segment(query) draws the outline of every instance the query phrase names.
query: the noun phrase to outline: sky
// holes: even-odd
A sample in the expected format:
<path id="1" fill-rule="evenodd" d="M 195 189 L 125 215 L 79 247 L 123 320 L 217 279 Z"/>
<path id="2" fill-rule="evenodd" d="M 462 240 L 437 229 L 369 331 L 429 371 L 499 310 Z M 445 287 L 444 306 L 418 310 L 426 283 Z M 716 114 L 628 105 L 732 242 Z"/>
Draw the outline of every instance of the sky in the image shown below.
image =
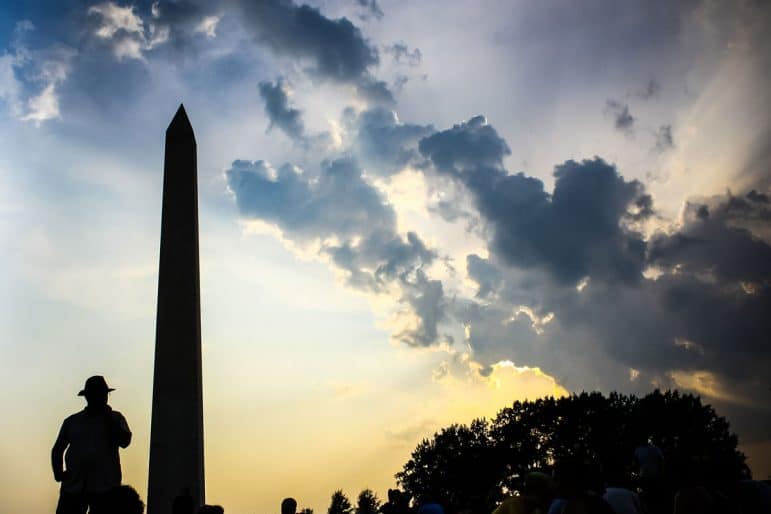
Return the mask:
<path id="1" fill-rule="evenodd" d="M 76 394 L 88 376 L 101 373 L 116 390 L 109 401 L 128 418 L 135 440 L 122 454 L 124 480 L 146 495 L 164 130 L 182 102 L 197 134 L 198 161 L 206 486 L 206 499 L 236 514 L 277 512 L 283 496 L 323 513 L 334 490 L 341 488 L 352 498 L 367 486 L 383 497 L 418 441 L 444 426 L 492 415 L 515 400 L 589 390 L 644 394 L 658 387 L 698 394 L 729 420 L 757 478 L 771 476 L 771 168 L 771 39 L 771 10 L 764 1 L 433 1 L 337 0 L 323 1 L 33 1 L 0 6 L 0 374 L 0 499 L 19 514 L 49 512 L 57 498 L 48 455 L 63 418 L 83 407 Z"/>

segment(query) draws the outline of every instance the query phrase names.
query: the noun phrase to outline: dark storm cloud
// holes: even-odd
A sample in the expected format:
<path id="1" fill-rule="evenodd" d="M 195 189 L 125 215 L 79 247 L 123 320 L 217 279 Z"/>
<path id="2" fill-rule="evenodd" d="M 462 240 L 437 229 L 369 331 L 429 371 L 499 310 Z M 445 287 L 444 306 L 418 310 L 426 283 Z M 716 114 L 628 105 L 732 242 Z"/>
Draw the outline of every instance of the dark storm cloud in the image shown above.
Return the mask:
<path id="1" fill-rule="evenodd" d="M 631 114 L 627 105 L 611 99 L 606 101 L 605 113 L 611 115 L 614 121 L 614 126 L 616 129 L 629 135 L 633 134 L 635 119 Z"/>
<path id="2" fill-rule="evenodd" d="M 369 289 L 375 292 L 381 291 L 384 286 L 397 279 L 406 283 L 412 281 L 410 275 L 417 269 L 432 263 L 437 254 L 427 247 L 414 232 L 408 232 L 406 240 L 398 236 L 390 228 L 373 231 L 356 243 L 349 241 L 339 246 L 331 245 L 325 246 L 324 251 L 330 255 L 337 266 L 351 272 L 351 283 L 363 289 Z M 362 272 L 365 268 L 371 272 Z"/>
<path id="3" fill-rule="evenodd" d="M 280 78 L 274 82 L 264 81 L 259 83 L 258 87 L 260 95 L 263 100 L 266 112 L 270 121 L 270 127 L 277 127 L 294 140 L 300 140 L 303 136 L 305 131 L 301 113 L 298 109 L 289 106 L 289 101 L 285 84 L 284 79 Z"/>
<path id="4" fill-rule="evenodd" d="M 671 149 L 675 146 L 673 137 L 672 133 L 672 129 L 671 125 L 661 125 L 656 133 L 656 137 L 655 148 L 658 152 L 664 152 Z"/>
<path id="5" fill-rule="evenodd" d="M 357 242 L 347 242 L 339 246 L 326 246 L 322 251 L 330 256 L 337 267 L 346 272 L 348 285 L 361 290 L 378 293 L 396 286 L 400 292 L 399 301 L 407 307 L 417 322 L 393 335 L 394 338 L 411 346 L 428 346 L 438 343 L 442 337 L 446 340 L 448 336 L 441 336 L 438 329 L 439 322 L 445 318 L 446 302 L 441 281 L 429 279 L 424 271 L 437 257 L 436 252 L 426 246 L 414 232 L 408 232 L 405 240 L 390 230 L 376 230 Z"/>
<path id="6" fill-rule="evenodd" d="M 501 169 L 503 165 L 503 159 L 511 153 L 510 149 L 507 144 L 487 122 L 484 116 L 478 115 L 465 122 L 455 125 L 451 128 L 437 133 L 422 139 L 419 144 L 419 150 L 424 156 L 429 158 L 437 169 L 443 172 L 458 174 L 467 170 L 471 171 L 485 167 Z"/>
<path id="7" fill-rule="evenodd" d="M 651 388 L 652 381 L 664 387 L 694 387 L 688 377 L 705 377 L 715 381 L 714 392 L 730 405 L 758 404 L 766 393 L 765 371 L 771 364 L 771 349 L 768 344 L 771 320 L 771 246 L 757 234 L 770 234 L 771 214 L 768 195 L 754 190 L 742 196 L 728 195 L 689 205 L 683 225 L 676 232 L 655 234 L 649 241 L 631 227 L 653 216 L 653 202 L 640 182 L 624 179 L 613 166 L 598 158 L 579 162 L 569 161 L 555 167 L 553 192 L 546 192 L 541 181 L 521 173 L 510 175 L 502 165 L 509 148 L 492 127 L 479 117 L 423 138 L 418 148 L 440 174 L 462 183 L 473 196 L 475 207 L 487 227 L 489 259 L 467 255 L 467 274 L 478 286 L 475 299 L 458 298 L 449 308 L 453 318 L 469 328 L 468 344 L 483 367 L 504 359 L 541 367 L 570 388 L 623 388 L 641 392 Z M 642 273 L 652 267 L 660 274 L 653 280 Z"/>
<path id="8" fill-rule="evenodd" d="M 385 82 L 368 77 L 362 80 L 357 84 L 356 89 L 358 96 L 367 101 L 369 104 L 374 105 L 393 106 L 395 102 L 393 95 Z"/>
<path id="9" fill-rule="evenodd" d="M 445 301 L 442 282 L 438 280 L 431 280 L 427 278 L 422 270 L 417 270 L 415 279 L 405 289 L 404 301 L 409 304 L 419 321 L 418 325 L 399 332 L 396 336 L 399 340 L 411 346 L 422 347 L 433 345 L 441 340 L 452 341 L 449 336 L 441 336 L 438 331 L 439 324 L 445 317 Z"/>
<path id="10" fill-rule="evenodd" d="M 732 221 L 749 220 L 771 221 L 768 206 L 763 202 L 755 202 L 742 198 L 730 198 L 710 211 L 706 205 L 689 204 L 686 210 L 686 223 L 680 231 L 671 235 L 656 234 L 650 241 L 649 258 L 651 264 L 670 269 L 677 268 L 679 273 L 710 275 L 719 281 L 732 283 L 738 288 L 741 281 L 750 285 L 771 280 L 771 246 L 754 236 L 748 229 L 731 225 Z"/>
<path id="11" fill-rule="evenodd" d="M 507 358 L 541 367 L 571 389 L 593 388 L 647 391 L 653 382 L 662 387 L 692 387 L 682 376 L 706 376 L 718 402 L 746 417 L 737 418 L 743 433 L 758 437 L 758 431 L 748 430 L 747 405 L 752 405 L 756 415 L 771 420 L 767 399 L 768 389 L 767 370 L 771 363 L 771 347 L 768 343 L 771 319 L 771 246 L 748 230 L 735 224 L 752 221 L 756 226 L 771 225 L 767 196 L 754 190 L 742 196 L 726 196 L 709 199 L 709 205 L 694 203 L 687 207 L 684 225 L 674 233 L 658 234 L 650 240 L 645 265 L 660 269 L 657 278 L 633 282 L 604 282 L 591 275 L 582 289 L 563 284 L 549 276 L 524 275 L 509 268 L 504 256 L 493 252 L 489 260 L 473 255 L 467 257 L 468 277 L 478 284 L 478 301 L 458 302 L 452 316 L 470 327 L 469 343 L 483 365 Z M 510 314 L 526 304 L 539 319 L 554 312 L 554 320 L 536 327 L 527 316 Z M 626 374 L 629 369 L 640 375 Z"/>
<path id="12" fill-rule="evenodd" d="M 486 259 L 484 259 L 475 254 L 467 255 L 467 267 L 468 277 L 478 285 L 478 291 L 476 296 L 480 298 L 485 298 L 489 297 L 498 291 L 503 283 L 503 276 L 499 269 L 493 265 Z"/>
<path id="13" fill-rule="evenodd" d="M 401 123 L 394 112 L 386 108 L 378 107 L 357 113 L 351 109 L 346 110 L 343 116 L 346 127 L 353 135 L 354 142 L 353 150 L 366 165 L 369 170 L 381 175 L 389 175 L 399 171 L 408 164 L 417 160 L 420 156 L 417 150 L 418 141 L 423 137 L 434 132 L 433 127 L 413 124 Z"/>
<path id="14" fill-rule="evenodd" d="M 340 159 L 322 164 L 320 173 L 314 175 L 300 171 L 288 165 L 284 165 L 274 172 L 265 161 L 235 161 L 226 174 L 229 186 L 235 195 L 241 215 L 274 223 L 290 235 L 304 239 L 324 238 L 336 235 L 344 237 L 357 236 L 364 230 L 373 230 L 379 227 L 391 229 L 395 223 L 395 214 L 377 191 L 361 179 L 360 171 L 352 160 Z"/>
<path id="15" fill-rule="evenodd" d="M 290 0 L 266 0 L 258 2 L 241 2 L 240 6 L 245 16 L 244 26 L 251 31 L 258 42 L 268 45 L 275 53 L 307 64 L 307 71 L 316 78 L 351 84 L 368 100 L 393 101 L 385 85 L 372 77 L 371 69 L 379 64 L 379 54 L 353 23 L 345 17 L 334 20 L 326 17 L 316 8 L 306 5 L 298 5 Z"/>
<path id="16" fill-rule="evenodd" d="M 598 158 L 579 162 L 568 161 L 554 168 L 555 186 L 551 195 L 546 192 L 541 180 L 518 173 L 510 176 L 503 167 L 502 158 L 509 153 L 508 147 L 492 126 L 486 124 L 481 116 L 425 138 L 419 144 L 420 152 L 432 161 L 437 170 L 457 176 L 473 195 L 476 207 L 492 233 L 491 245 L 501 258 L 513 265 L 525 268 L 546 268 L 561 281 L 575 283 L 587 274 L 602 280 L 632 282 L 639 280 L 644 264 L 645 244 L 640 234 L 627 227 L 628 222 L 644 219 L 652 213 L 650 199 L 639 182 L 624 180 L 613 166 Z"/>
<path id="17" fill-rule="evenodd" d="M 322 240 L 320 252 L 329 257 L 334 266 L 344 273 L 349 286 L 372 293 L 386 293 L 395 288 L 400 292 L 399 300 L 415 317 L 417 325 L 396 335 L 397 339 L 411 345 L 427 345 L 436 343 L 439 336 L 437 324 L 443 317 L 445 303 L 441 283 L 428 278 L 423 270 L 436 259 L 436 252 L 426 246 L 416 233 L 410 232 L 404 237 L 396 234 L 396 214 L 379 192 L 363 180 L 361 170 L 352 159 L 343 158 L 323 163 L 318 173 L 301 172 L 287 164 L 275 171 L 264 161 L 235 161 L 225 174 L 242 218 L 264 221 L 277 226 L 292 241 L 301 243 Z"/>

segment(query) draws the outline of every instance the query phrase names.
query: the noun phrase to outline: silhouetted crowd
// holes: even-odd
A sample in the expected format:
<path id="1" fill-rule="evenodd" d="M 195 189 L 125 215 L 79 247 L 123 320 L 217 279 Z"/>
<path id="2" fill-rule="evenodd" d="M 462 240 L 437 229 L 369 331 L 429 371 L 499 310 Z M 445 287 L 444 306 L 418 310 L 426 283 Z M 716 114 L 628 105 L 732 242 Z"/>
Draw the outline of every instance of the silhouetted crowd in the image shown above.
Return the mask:
<path id="1" fill-rule="evenodd" d="M 605 469 L 597 460 L 587 456 L 564 458 L 555 464 L 550 474 L 534 471 L 527 474 L 520 491 L 506 498 L 493 510 L 492 514 L 771 514 L 771 484 L 767 481 L 741 480 L 725 482 L 700 473 L 697 466 L 690 477 L 678 477 L 679 487 L 673 487 L 667 475 L 663 454 L 655 445 L 648 443 L 637 447 L 629 465 L 635 469 L 630 480 L 628 469 Z M 379 514 L 477 514 L 468 509 L 457 509 L 453 512 L 446 512 L 441 497 L 409 498 L 403 491 L 389 490 L 387 503 L 381 506 Z"/>

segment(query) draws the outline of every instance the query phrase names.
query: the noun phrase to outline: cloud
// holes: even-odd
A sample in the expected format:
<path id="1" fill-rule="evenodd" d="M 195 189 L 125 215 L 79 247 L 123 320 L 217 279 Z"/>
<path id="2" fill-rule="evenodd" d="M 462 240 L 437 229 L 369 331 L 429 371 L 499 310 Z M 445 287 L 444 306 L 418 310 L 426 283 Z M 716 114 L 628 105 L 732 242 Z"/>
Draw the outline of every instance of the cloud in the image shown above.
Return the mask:
<path id="1" fill-rule="evenodd" d="M 465 327 L 472 358 L 484 367 L 506 358 L 542 367 L 568 387 L 612 389 L 624 384 L 632 390 L 670 386 L 701 383 L 687 377 L 709 377 L 711 400 L 737 405 L 758 404 L 768 387 L 763 372 L 771 363 L 771 350 L 765 342 L 771 326 L 766 314 L 771 308 L 771 213 L 768 195 L 753 190 L 742 196 L 726 195 L 688 204 L 682 225 L 672 231 L 656 233 L 649 239 L 634 227 L 654 216 L 653 201 L 640 182 L 623 178 L 614 166 L 601 159 L 566 162 L 555 167 L 553 192 L 546 192 L 542 182 L 523 173 L 509 174 L 502 165 L 509 146 L 481 116 L 423 138 L 418 148 L 436 171 L 461 183 L 471 193 L 488 235 L 488 259 L 472 254 L 466 257 L 467 277 L 478 285 L 475 298 L 458 296 L 446 309 L 447 315 Z"/>
<path id="2" fill-rule="evenodd" d="M 212 15 L 210 16 L 205 16 L 195 27 L 194 32 L 204 34 L 208 38 L 216 38 L 216 30 L 219 22 L 222 16 L 216 15 Z"/>
<path id="3" fill-rule="evenodd" d="M 265 161 L 235 161 L 226 174 L 229 186 L 235 195 L 241 214 L 275 224 L 288 235 L 307 241 L 335 237 L 348 238 L 362 235 L 363 231 L 371 231 L 380 228 L 390 229 L 395 223 L 395 216 L 391 208 L 374 188 L 362 180 L 359 169 L 353 161 L 344 159 L 323 163 L 318 173 L 310 173 L 287 164 L 275 170 Z"/>
<path id="4" fill-rule="evenodd" d="M 378 0 L 355 0 L 356 4 L 361 7 L 365 9 L 364 15 L 361 15 L 362 19 L 367 19 L 371 17 L 379 20 L 383 18 L 384 14 L 379 4 Z"/>
<path id="5" fill-rule="evenodd" d="M 371 105 L 378 105 L 391 106 L 395 104 L 395 100 L 390 90 L 385 82 L 368 77 L 360 81 L 356 87 L 356 91 L 360 98 L 364 99 Z"/>
<path id="6" fill-rule="evenodd" d="M 129 34 L 142 34 L 144 31 L 144 22 L 134 13 L 134 6 L 130 6 L 122 7 L 112 2 L 106 2 L 89 7 L 88 14 L 98 14 L 101 18 L 101 24 L 96 30 L 96 35 L 105 39 L 109 39 L 115 36 L 119 32 L 125 32 Z"/>
<path id="7" fill-rule="evenodd" d="M 675 147 L 674 141 L 672 133 L 672 129 L 671 125 L 661 125 L 656 133 L 656 139 L 655 148 L 658 152 L 662 153 L 671 149 Z"/>
<path id="8" fill-rule="evenodd" d="M 0 58 L 0 98 L 7 104 L 11 115 L 23 121 L 32 121 L 38 126 L 48 120 L 61 118 L 59 103 L 59 87 L 67 80 L 77 53 L 74 49 L 63 45 L 56 45 L 32 49 L 27 46 L 25 39 L 27 34 L 35 29 L 31 22 L 24 20 L 16 24 L 11 52 L 6 51 Z"/>
<path id="9" fill-rule="evenodd" d="M 385 52 L 391 54 L 395 62 L 399 64 L 406 64 L 410 66 L 415 66 L 419 65 L 422 59 L 422 54 L 419 48 L 415 48 L 411 51 L 405 42 L 401 41 L 385 47 Z"/>
<path id="10" fill-rule="evenodd" d="M 106 2 L 89 7 L 87 11 L 89 15 L 99 18 L 100 22 L 94 32 L 97 37 L 112 42 L 114 55 L 118 60 L 129 59 L 143 59 L 143 50 L 149 50 L 168 39 L 168 31 L 158 30 L 153 23 L 146 34 L 144 21 L 135 13 L 133 5 L 122 7 L 112 2 Z"/>
<path id="11" fill-rule="evenodd" d="M 345 17 L 334 20 L 326 17 L 316 8 L 306 5 L 298 5 L 290 0 L 270 0 L 259 2 L 242 2 L 241 7 L 245 16 L 244 26 L 252 32 L 256 41 L 269 47 L 278 55 L 303 63 L 307 72 L 319 79 L 353 85 L 366 100 L 380 102 L 392 102 L 393 98 L 385 83 L 374 79 L 371 74 L 371 69 L 379 64 L 379 52 L 362 34 L 359 28 Z"/>
<path id="12" fill-rule="evenodd" d="M 397 323 L 401 328 L 393 334 L 396 339 L 411 345 L 429 345 L 437 342 L 439 335 L 437 324 L 443 317 L 444 300 L 441 283 L 426 277 L 425 270 L 437 256 L 414 232 L 408 232 L 405 237 L 396 233 L 396 214 L 376 189 L 363 180 L 360 167 L 348 157 L 332 161 L 324 162 L 317 173 L 309 173 L 287 165 L 275 170 L 265 161 L 235 161 L 226 173 L 228 184 L 235 197 L 241 216 L 245 219 L 259 220 L 276 226 L 284 236 L 298 244 L 318 243 L 318 256 L 325 256 L 343 276 L 348 286 L 370 294 L 392 296 L 401 307 L 401 312 L 397 313 Z"/>
<path id="13" fill-rule="evenodd" d="M 754 191 L 744 198 L 730 197 L 711 208 L 706 204 L 690 203 L 686 206 L 684 226 L 673 234 L 656 234 L 651 238 L 649 252 L 649 263 L 653 265 L 686 274 L 711 278 L 721 283 L 732 283 L 734 289 L 738 289 L 742 283 L 762 288 L 764 282 L 771 280 L 771 248 L 767 243 L 758 238 L 747 228 L 736 226 L 736 222 L 753 221 L 767 224 L 771 222 L 771 214 L 767 202 L 749 200 L 758 196 Z"/>
<path id="14" fill-rule="evenodd" d="M 406 239 L 397 235 L 389 227 L 371 231 L 367 236 L 356 241 L 347 241 L 338 245 L 333 244 L 325 245 L 323 250 L 339 268 L 348 272 L 348 283 L 360 289 L 381 292 L 394 280 L 398 279 L 404 284 L 417 286 L 425 284 L 425 276 L 414 275 L 418 270 L 432 263 L 436 256 L 414 232 L 407 232 Z"/>
<path id="15" fill-rule="evenodd" d="M 455 125 L 451 128 L 423 138 L 419 143 L 419 150 L 424 156 L 428 157 L 437 169 L 445 173 L 459 174 L 467 170 L 471 171 L 487 167 L 497 170 L 502 169 L 504 157 L 510 155 L 511 151 L 507 144 L 487 122 L 484 116 L 478 115 L 465 122 Z"/>
<path id="16" fill-rule="evenodd" d="M 659 233 L 650 240 L 645 265 L 658 268 L 660 274 L 634 282 L 609 283 L 595 280 L 594 274 L 580 289 L 556 282 L 549 275 L 525 274 L 511 267 L 495 252 L 487 260 L 475 255 L 468 256 L 468 277 L 478 285 L 477 298 L 457 301 L 451 314 L 467 327 L 468 340 L 475 360 L 485 365 L 505 358 L 540 366 L 572 390 L 586 388 L 645 390 L 651 387 L 688 387 L 733 410 L 750 403 L 756 407 L 755 415 L 771 419 L 771 412 L 764 402 L 769 388 L 765 370 L 771 365 L 771 349 L 766 342 L 771 325 L 766 313 L 771 309 L 771 246 L 735 223 L 749 220 L 771 224 L 767 205 L 757 193 L 741 197 L 723 196 L 709 199 L 710 209 L 694 202 L 688 206 L 682 227 L 670 233 Z M 533 314 L 522 315 L 524 304 Z M 708 377 L 710 388 L 704 388 L 704 377 Z"/>
<path id="17" fill-rule="evenodd" d="M 552 194 L 548 194 L 540 180 L 521 173 L 509 175 L 503 167 L 503 157 L 509 153 L 508 146 L 492 127 L 480 116 L 425 138 L 419 144 L 420 152 L 431 161 L 437 170 L 456 176 L 473 195 L 476 207 L 491 232 L 491 246 L 503 260 L 517 267 L 548 269 L 560 282 L 575 283 L 588 274 L 601 280 L 631 282 L 639 281 L 644 265 L 645 246 L 642 235 L 629 228 L 628 223 L 651 216 L 650 199 L 640 182 L 624 180 L 613 166 L 598 158 L 579 162 L 568 161 L 554 168 L 555 186 Z"/>
<path id="18" fill-rule="evenodd" d="M 503 274 L 493 265 L 487 260 L 475 254 L 471 254 L 467 256 L 467 267 L 468 277 L 478 285 L 477 298 L 492 298 L 500 289 L 503 284 Z"/>
<path id="19" fill-rule="evenodd" d="M 296 197 L 304 199 L 301 221 L 268 204 L 288 198 L 270 188 L 291 183 L 283 171 L 263 171 L 268 181 L 257 186 L 265 191 L 250 201 L 250 188 L 239 189 L 229 177 L 242 217 L 273 222 L 293 241 L 321 239 L 317 254 L 343 276 L 349 286 L 374 295 L 396 294 L 404 323 L 393 331 L 395 337 L 414 347 L 438 346 L 449 352 L 467 347 L 480 372 L 490 373 L 494 364 L 508 359 L 543 369 L 571 388 L 627 389 L 639 391 L 682 384 L 722 402 L 745 406 L 759 399 L 764 370 L 771 364 L 768 345 L 769 260 L 768 194 L 762 185 L 743 195 L 691 200 L 681 223 L 649 236 L 655 215 L 653 200 L 644 185 L 602 157 L 565 161 L 553 167 L 553 187 L 547 190 L 543 179 L 506 169 L 512 151 L 502 136 L 480 115 L 439 132 L 431 125 L 402 123 L 391 108 L 378 107 L 344 113 L 342 151 L 352 168 L 344 183 L 331 181 L 329 169 L 294 174 Z M 275 9 L 277 22 L 266 28 L 266 20 L 253 23 L 255 37 L 281 55 L 301 60 L 313 76 L 356 88 L 365 97 L 378 61 L 373 47 L 349 21 L 325 19 L 317 10 L 285 2 L 263 9 Z M 480 221 L 473 234 L 483 236 L 483 250 L 464 250 L 464 261 L 450 263 L 474 289 L 456 284 L 452 276 L 438 274 L 432 265 L 443 262 L 442 250 L 425 243 L 409 225 L 397 233 L 394 209 L 381 189 L 368 192 L 370 178 L 385 183 L 407 166 L 422 175 L 429 188 L 457 187 L 472 206 L 468 215 Z M 622 44 L 635 55 L 646 55 L 648 46 L 629 43 L 645 41 L 643 28 L 656 25 L 657 46 L 677 40 L 686 17 L 693 16 L 693 3 L 670 11 L 640 6 L 646 21 L 625 17 L 626 8 L 592 9 L 577 20 L 587 28 L 610 21 L 612 34 L 631 34 Z M 311 45 L 302 36 L 285 34 L 284 27 L 303 11 L 333 33 L 349 25 L 353 47 L 371 50 L 358 60 L 341 53 L 337 67 L 328 66 L 323 54 L 335 44 L 325 39 Z M 605 109 L 617 130 L 632 136 L 639 124 L 626 101 L 633 97 L 648 101 L 661 93 L 657 79 L 622 101 L 608 99 Z M 402 64 L 418 64 L 420 52 L 400 43 L 380 50 Z M 347 192 L 351 223 L 338 213 L 338 194 L 319 194 L 331 183 Z M 629 59 L 619 48 L 607 44 L 608 33 L 589 40 L 605 57 Z M 661 125 L 656 133 L 656 149 L 661 153 L 674 147 L 672 125 Z M 447 213 L 445 220 L 461 220 L 459 202 L 437 202 L 429 213 Z M 277 41 L 298 37 L 281 49 Z M 283 100 L 285 115 L 294 108 Z"/>
<path id="20" fill-rule="evenodd" d="M 216 30 L 222 15 L 211 12 L 211 8 L 205 4 L 187 0 L 180 0 L 173 2 L 152 2 L 149 13 L 143 12 L 133 5 L 121 6 L 111 1 L 105 2 L 88 7 L 87 14 L 98 22 L 93 28 L 93 34 L 99 39 L 108 42 L 111 46 L 113 54 L 119 61 L 130 59 L 144 61 L 146 53 L 166 47 L 169 57 L 197 51 L 196 36 L 211 39 L 216 38 Z"/>
<path id="21" fill-rule="evenodd" d="M 605 112 L 613 117 L 614 121 L 614 125 L 616 129 L 628 135 L 632 135 L 634 132 L 634 128 L 635 118 L 630 114 L 628 105 L 619 102 L 615 100 L 609 99 L 606 103 Z"/>
<path id="22" fill-rule="evenodd" d="M 32 121 L 39 125 L 44 121 L 61 117 L 59 107 L 59 103 L 57 98 L 54 84 L 48 84 L 40 93 L 39 95 L 31 97 L 28 101 L 28 112 L 20 118 L 25 121 Z"/>
<path id="23" fill-rule="evenodd" d="M 273 82 L 264 81 L 259 83 L 259 93 L 264 102 L 265 110 L 270 120 L 270 127 L 277 127 L 294 140 L 302 140 L 305 130 L 301 112 L 297 109 L 293 108 L 289 106 L 289 89 L 282 77 Z"/>
<path id="24" fill-rule="evenodd" d="M 381 107 L 376 107 L 358 112 L 351 109 L 346 110 L 343 115 L 345 127 L 350 134 L 353 141 L 352 149 L 360 160 L 367 166 L 368 171 L 387 176 L 400 171 L 409 164 L 415 164 L 420 156 L 417 147 L 418 141 L 425 136 L 434 132 L 434 127 L 406 123 L 402 123 L 394 111 Z"/>
<path id="25" fill-rule="evenodd" d="M 661 91 L 661 87 L 657 80 L 652 77 L 646 84 L 644 88 L 636 92 L 636 96 L 644 100 L 648 100 L 657 97 Z"/>
<path id="26" fill-rule="evenodd" d="M 17 78 L 15 68 L 17 67 L 18 57 L 13 54 L 4 53 L 0 58 L 0 98 L 8 107 L 11 114 L 15 116 L 19 116 L 21 111 L 21 105 L 20 98 L 22 94 L 23 86 L 19 79 Z"/>

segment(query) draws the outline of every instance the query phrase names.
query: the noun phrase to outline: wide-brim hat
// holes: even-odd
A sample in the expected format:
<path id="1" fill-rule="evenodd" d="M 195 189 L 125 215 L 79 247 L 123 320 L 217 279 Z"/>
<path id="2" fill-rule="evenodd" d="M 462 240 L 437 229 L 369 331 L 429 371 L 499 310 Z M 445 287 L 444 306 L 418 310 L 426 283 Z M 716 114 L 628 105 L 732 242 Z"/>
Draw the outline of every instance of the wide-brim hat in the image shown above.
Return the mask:
<path id="1" fill-rule="evenodd" d="M 110 392 L 114 391 L 115 389 L 108 386 L 103 376 L 92 376 L 87 379 L 85 383 L 84 387 L 78 394 L 78 396 L 85 396 L 87 393 L 92 391 L 95 392 L 99 391 Z"/>

